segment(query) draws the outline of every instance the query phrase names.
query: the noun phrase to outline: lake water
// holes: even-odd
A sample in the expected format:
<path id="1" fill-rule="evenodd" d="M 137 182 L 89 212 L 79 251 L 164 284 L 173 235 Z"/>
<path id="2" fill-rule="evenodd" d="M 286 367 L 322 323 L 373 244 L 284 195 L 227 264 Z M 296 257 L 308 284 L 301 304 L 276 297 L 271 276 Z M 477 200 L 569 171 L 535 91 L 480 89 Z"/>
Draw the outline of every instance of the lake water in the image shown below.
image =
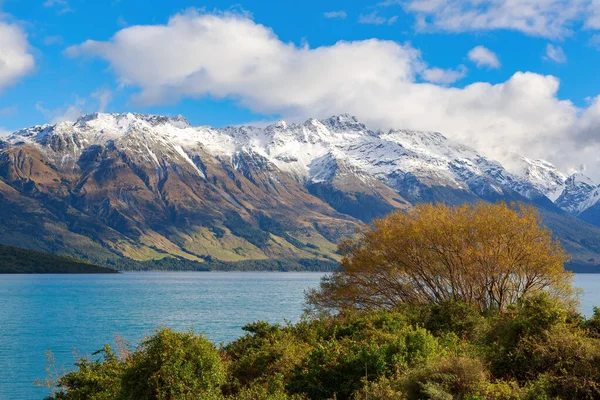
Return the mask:
<path id="1" fill-rule="evenodd" d="M 322 274 L 314 273 L 129 273 L 117 275 L 0 275 L 0 400 L 42 399 L 48 390 L 34 387 L 33 380 L 45 377 L 45 351 L 51 349 L 59 365 L 70 368 L 74 360 L 74 348 L 79 354 L 86 355 L 102 347 L 103 343 L 114 343 L 114 336 L 119 335 L 132 345 L 162 324 L 178 330 L 193 330 L 205 333 L 207 337 L 217 343 L 230 341 L 243 334 L 241 327 L 247 323 L 258 320 L 273 322 L 296 321 L 302 313 L 305 289 L 317 286 Z M 582 274 L 576 276 L 575 282 L 585 293 L 582 299 L 582 311 L 589 316 L 594 305 L 600 305 L 600 275 Z"/>

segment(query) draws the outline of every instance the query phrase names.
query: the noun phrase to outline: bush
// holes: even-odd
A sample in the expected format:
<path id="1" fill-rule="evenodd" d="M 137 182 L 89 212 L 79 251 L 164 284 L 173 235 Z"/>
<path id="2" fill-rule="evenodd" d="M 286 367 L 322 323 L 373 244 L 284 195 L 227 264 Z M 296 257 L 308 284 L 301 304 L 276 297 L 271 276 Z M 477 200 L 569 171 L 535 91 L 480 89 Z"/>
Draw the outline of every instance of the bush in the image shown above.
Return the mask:
<path id="1" fill-rule="evenodd" d="M 398 383 L 383 376 L 381 379 L 371 382 L 367 382 L 361 390 L 355 392 L 351 400 L 361 400 L 365 399 L 374 400 L 406 400 L 406 395 L 401 390 Z"/>
<path id="2" fill-rule="evenodd" d="M 291 395 L 286 392 L 283 384 L 280 380 L 274 379 L 269 382 L 261 383 L 256 382 L 247 387 L 244 388 L 236 394 L 225 398 L 228 400 L 303 400 L 306 398 L 298 394 Z"/>
<path id="3" fill-rule="evenodd" d="M 568 312 L 562 303 L 545 295 L 538 295 L 523 299 L 516 305 L 511 307 L 504 313 L 492 317 L 492 325 L 487 334 L 486 343 L 489 360 L 494 374 L 500 377 L 511 379 L 515 378 L 522 381 L 544 371 L 535 372 L 528 369 L 527 362 L 528 356 L 522 348 L 524 343 L 544 340 L 551 329 L 561 326 L 565 326 Z"/>
<path id="4" fill-rule="evenodd" d="M 70 372 L 60 378 L 55 385 L 60 389 L 50 398 L 76 400 L 111 400 L 117 398 L 121 389 L 121 377 L 123 370 L 123 365 L 109 345 L 105 345 L 103 349 L 93 354 L 100 357 L 93 361 L 86 358 L 82 358 L 74 364 L 79 370 Z"/>
<path id="5" fill-rule="evenodd" d="M 487 376 L 487 371 L 479 359 L 455 356 L 451 356 L 431 365 L 429 365 L 413 371 L 408 374 L 405 385 L 409 400 L 434 399 L 468 399 L 485 392 Z"/>
<path id="6" fill-rule="evenodd" d="M 225 347 L 225 351 L 231 363 L 230 370 L 231 377 L 229 381 L 230 391 L 235 391 L 237 386 L 249 385 L 256 380 L 267 381 L 275 376 L 287 375 L 305 359 L 309 348 L 306 344 L 302 343 L 288 330 L 282 329 L 278 326 L 272 326 L 263 322 L 246 325 L 243 329 L 250 333 Z"/>
<path id="7" fill-rule="evenodd" d="M 169 329 L 159 330 L 155 335 L 144 340 L 138 350 L 132 354 L 122 375 L 122 383 L 121 398 L 129 400 L 145 400 L 196 399 L 200 397 L 207 400 L 218 396 L 220 386 L 225 380 L 224 369 L 218 352 L 212 343 L 202 336 L 196 336 L 192 332 L 184 333 L 175 332 Z"/>
<path id="8" fill-rule="evenodd" d="M 348 399 L 355 392 L 362 389 L 365 383 L 376 380 L 384 376 L 391 376 L 401 371 L 424 364 L 442 354 L 442 350 L 436 338 L 422 328 L 407 327 L 394 334 L 384 333 L 370 336 L 359 341 L 346 336 L 338 340 L 330 340 L 318 345 L 309 353 L 305 363 L 295 369 L 288 388 L 292 393 L 300 393 L 305 394 L 312 399 L 336 398 L 341 399 Z"/>
<path id="9" fill-rule="evenodd" d="M 485 330 L 485 325 L 486 321 L 482 314 L 465 302 L 452 300 L 426 306 L 418 307 L 415 314 L 415 322 L 423 325 L 424 327 L 437 336 L 441 336 L 452 333 L 463 339 L 471 339 Z"/>
<path id="10" fill-rule="evenodd" d="M 528 338 L 523 340 L 515 350 L 515 359 L 519 364 L 518 369 L 520 373 L 530 379 L 534 377 L 543 382 L 544 391 L 552 398 L 556 397 L 574 399 L 600 399 L 600 342 L 596 339 L 587 338 L 578 332 L 571 331 L 566 327 L 557 327 L 546 333 L 542 338 Z"/>
<path id="11" fill-rule="evenodd" d="M 593 316 L 585 322 L 585 326 L 588 330 L 590 335 L 594 337 L 600 338 L 600 308 L 594 306 L 593 311 Z"/>

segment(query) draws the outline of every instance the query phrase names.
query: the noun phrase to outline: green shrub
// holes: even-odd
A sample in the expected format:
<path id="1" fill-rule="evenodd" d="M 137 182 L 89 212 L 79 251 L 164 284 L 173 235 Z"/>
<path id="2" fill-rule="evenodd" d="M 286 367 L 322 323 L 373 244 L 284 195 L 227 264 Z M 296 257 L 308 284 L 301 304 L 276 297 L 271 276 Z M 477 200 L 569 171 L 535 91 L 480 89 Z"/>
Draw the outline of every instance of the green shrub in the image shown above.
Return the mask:
<path id="1" fill-rule="evenodd" d="M 600 308 L 594 306 L 593 311 L 593 316 L 586 321 L 585 326 L 588 330 L 590 335 L 594 337 L 600 338 Z"/>
<path id="2" fill-rule="evenodd" d="M 600 399 L 600 343 L 598 339 L 584 337 L 580 331 L 573 331 L 565 327 L 557 327 L 548 332 L 543 338 L 529 339 L 523 340 L 515 350 L 516 368 L 524 375 L 535 378 L 542 375 L 546 393 L 552 398 L 554 397 L 574 399 Z"/>
<path id="3" fill-rule="evenodd" d="M 482 392 L 483 394 L 483 398 L 487 400 L 518 400 L 522 399 L 524 391 L 518 384 L 516 381 L 507 381 L 499 380 L 495 382 L 488 382 Z"/>
<path id="4" fill-rule="evenodd" d="M 472 398 L 477 395 L 485 391 L 487 380 L 487 371 L 480 360 L 472 358 L 455 356 L 451 356 L 443 359 L 436 363 L 409 372 L 407 376 L 405 386 L 409 400 L 432 399 L 455 399 L 459 400 Z"/>
<path id="5" fill-rule="evenodd" d="M 214 398 L 220 393 L 219 388 L 225 379 L 224 368 L 218 352 L 212 343 L 202 336 L 196 336 L 192 332 L 184 333 L 175 332 L 169 329 L 163 329 L 143 341 L 139 349 L 133 353 L 122 376 L 121 398 L 125 400 L 146 400 L 195 399 L 202 398 L 207 400 Z"/>
<path id="6" fill-rule="evenodd" d="M 79 400 L 112 400 L 118 397 L 120 390 L 120 378 L 123 371 L 123 365 L 109 345 L 105 345 L 103 349 L 93 354 L 100 356 L 95 360 L 90 360 L 86 358 L 82 358 L 74 364 L 79 370 L 70 372 L 60 378 L 56 385 L 59 389 L 52 398 L 60 399 Z"/>
<path id="7" fill-rule="evenodd" d="M 238 392 L 225 398 L 224 400 L 302 400 L 306 399 L 305 397 L 297 394 L 290 395 L 285 389 L 285 384 L 282 379 L 281 374 L 264 382 L 258 381 L 253 382 L 249 385 L 243 388 Z"/>
<path id="8" fill-rule="evenodd" d="M 229 381 L 230 391 L 235 391 L 235 385 L 248 385 L 257 380 L 267 381 L 274 376 L 288 375 L 295 367 L 301 364 L 310 348 L 306 344 L 301 342 L 287 329 L 283 329 L 276 325 L 272 325 L 262 322 L 258 322 L 244 327 L 248 334 L 226 346 L 225 351 L 231 363 L 230 370 L 231 377 Z"/>
<path id="9" fill-rule="evenodd" d="M 59 378 L 53 399 L 98 400 L 164 399 L 175 400 L 201 399 L 206 400 L 358 400 L 366 398 L 373 400 L 450 400 L 471 400 L 600 399 L 600 340 L 597 329 L 600 313 L 587 320 L 573 313 L 568 306 L 548 296 L 527 297 L 506 310 L 484 315 L 459 303 L 449 302 L 436 305 L 412 305 L 391 310 L 346 311 L 338 315 L 307 316 L 295 325 L 274 325 L 258 321 L 244 327 L 245 335 L 218 350 L 202 336 L 163 329 L 143 341 L 134 352 L 119 352 L 119 357 L 106 345 L 95 360 L 81 359 L 76 363 L 77 369 Z"/>
<path id="10" fill-rule="evenodd" d="M 488 356 L 494 376 L 522 381 L 535 376 L 539 372 L 529 371 L 522 361 L 523 356 L 527 356 L 516 351 L 523 341 L 531 341 L 542 340 L 551 329 L 560 326 L 565 326 L 568 314 L 566 308 L 559 301 L 552 299 L 546 295 L 540 295 L 522 299 L 518 304 L 509 308 L 506 312 L 493 317 L 491 327 L 487 334 L 486 343 Z"/>
<path id="11" fill-rule="evenodd" d="M 418 311 L 424 327 L 436 335 L 441 335 L 449 333 L 455 334 L 461 338 L 471 339 L 481 332 L 484 328 L 485 320 L 481 313 L 471 306 L 463 302 L 455 301 L 447 301 L 439 304 L 433 304 L 427 307 L 420 307 Z"/>
<path id="12" fill-rule="evenodd" d="M 367 382 L 361 390 L 355 392 L 351 400 L 362 400 L 366 399 L 373 400 L 406 400 L 406 395 L 401 390 L 399 383 L 397 381 L 391 380 L 386 377 L 383 377 L 377 381 Z"/>
<path id="13" fill-rule="evenodd" d="M 391 375 L 403 370 L 424 364 L 442 354 L 442 350 L 436 338 L 422 328 L 407 327 L 394 334 L 386 333 L 375 335 L 363 340 L 354 340 L 347 336 L 337 340 L 330 340 L 317 346 L 309 353 L 305 363 L 295 369 L 288 387 L 293 393 L 302 393 L 313 399 L 323 399 L 335 396 L 339 399 L 348 399 L 356 390 L 361 390 L 365 382 L 376 380 L 383 376 Z"/>

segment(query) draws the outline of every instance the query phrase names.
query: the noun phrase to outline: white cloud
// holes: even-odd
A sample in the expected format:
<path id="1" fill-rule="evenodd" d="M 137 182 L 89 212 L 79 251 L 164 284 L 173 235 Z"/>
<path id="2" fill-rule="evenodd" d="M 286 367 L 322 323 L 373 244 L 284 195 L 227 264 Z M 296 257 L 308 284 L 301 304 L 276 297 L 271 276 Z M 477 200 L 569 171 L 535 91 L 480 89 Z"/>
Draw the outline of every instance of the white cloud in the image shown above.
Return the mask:
<path id="1" fill-rule="evenodd" d="M 337 18 L 344 19 L 347 17 L 347 13 L 345 11 L 341 10 L 339 11 L 335 11 L 325 12 L 324 14 L 325 18 L 331 19 L 333 18 Z"/>
<path id="2" fill-rule="evenodd" d="M 600 29 L 600 0 L 592 0 L 588 12 L 588 17 L 585 23 L 585 27 L 591 29 Z"/>
<path id="3" fill-rule="evenodd" d="M 119 16 L 117 19 L 117 26 L 121 27 L 121 28 L 125 27 L 129 25 L 128 23 L 123 16 Z"/>
<path id="4" fill-rule="evenodd" d="M 600 129 L 600 100 L 596 99 L 587 109 L 579 109 L 572 102 L 558 99 L 559 79 L 528 72 L 517 72 L 505 82 L 496 84 L 477 82 L 458 89 L 419 81 L 428 75 L 446 76 L 425 64 L 419 51 L 409 45 L 384 40 L 342 41 L 330 46 L 312 48 L 281 42 L 271 29 L 242 16 L 229 14 L 216 15 L 188 12 L 173 16 L 166 25 L 134 26 L 120 30 L 107 42 L 90 41 L 67 49 L 71 56 L 94 56 L 107 60 L 120 83 L 141 89 L 134 100 L 147 104 L 159 104 L 176 101 L 182 98 L 207 96 L 233 99 L 255 112 L 267 115 L 279 114 L 293 120 L 331 115 L 346 112 L 354 114 L 375 128 L 407 128 L 439 131 L 501 160 L 508 151 L 548 159 L 564 169 L 586 163 L 600 173 L 600 145 L 597 133 Z"/>
<path id="5" fill-rule="evenodd" d="M 553 61 L 557 63 L 565 63 L 567 60 L 567 58 L 562 48 L 562 47 L 548 43 L 546 49 L 546 54 L 545 59 L 548 59 Z"/>
<path id="6" fill-rule="evenodd" d="M 389 18 L 384 17 L 380 15 L 377 10 L 376 10 L 368 14 L 363 14 L 359 15 L 359 23 L 364 24 L 368 24 L 379 25 L 386 24 L 390 25 L 394 24 L 397 20 L 399 16 L 393 16 Z"/>
<path id="7" fill-rule="evenodd" d="M 43 4 L 44 7 L 49 8 L 56 8 L 58 14 L 64 14 L 69 13 L 74 11 L 70 6 L 67 0 L 46 0 Z"/>
<path id="8" fill-rule="evenodd" d="M 5 107 L 4 108 L 0 108 L 0 116 L 6 116 L 15 114 L 18 110 L 18 107 L 15 105 L 11 106 Z"/>
<path id="9" fill-rule="evenodd" d="M 13 132 L 11 132 L 8 130 L 4 129 L 0 127 L 0 137 L 4 137 L 9 135 Z"/>
<path id="10" fill-rule="evenodd" d="M 0 21 L 0 90 L 1 90 L 13 84 L 21 78 L 34 70 L 35 62 L 26 35 L 19 26 Z"/>
<path id="11" fill-rule="evenodd" d="M 87 101 L 76 96 L 73 104 L 67 105 L 54 109 L 49 109 L 45 108 L 41 102 L 36 103 L 35 108 L 41 113 L 48 119 L 51 124 L 55 124 L 61 122 L 69 121 L 73 121 L 77 120 L 80 116 L 84 114 L 83 108 Z"/>
<path id="12" fill-rule="evenodd" d="M 594 34 L 589 40 L 588 44 L 591 46 L 596 48 L 600 50 L 600 34 Z"/>
<path id="13" fill-rule="evenodd" d="M 452 69 L 430 68 L 423 71 L 422 75 L 423 79 L 429 82 L 436 83 L 444 85 L 448 85 L 453 83 L 465 77 L 467 73 L 467 69 L 463 64 L 456 69 Z"/>
<path id="14" fill-rule="evenodd" d="M 493 68 L 499 68 L 501 65 L 499 60 L 497 56 L 494 52 L 483 46 L 477 46 L 470 50 L 468 54 L 468 59 L 475 63 L 478 68 L 486 67 Z"/>
<path id="15" fill-rule="evenodd" d="M 554 38 L 570 35 L 573 28 L 583 24 L 591 28 L 600 27 L 599 0 L 408 0 L 403 4 L 406 10 L 417 15 L 417 26 L 421 29 L 450 31 L 455 32 L 502 29 L 519 31 L 529 35 Z"/>
<path id="16" fill-rule="evenodd" d="M 48 36 L 44 37 L 43 41 L 44 45 L 48 46 L 53 45 L 60 45 L 64 44 L 64 40 L 62 36 L 58 35 L 53 35 L 55 36 Z"/>
<path id="17" fill-rule="evenodd" d="M 106 108 L 112 99 L 112 91 L 106 88 L 101 88 L 92 93 L 91 93 L 90 97 L 94 99 L 98 102 L 98 107 L 97 112 L 105 112 Z"/>
<path id="18" fill-rule="evenodd" d="M 111 102 L 113 94 L 111 90 L 105 87 L 102 87 L 93 92 L 88 96 L 82 97 L 75 95 L 72 104 L 66 104 L 61 107 L 51 109 L 45 108 L 42 102 L 37 102 L 35 106 L 36 110 L 43 114 L 49 123 L 53 124 L 66 121 L 74 121 L 83 115 L 92 112 L 105 112 L 108 105 Z"/>

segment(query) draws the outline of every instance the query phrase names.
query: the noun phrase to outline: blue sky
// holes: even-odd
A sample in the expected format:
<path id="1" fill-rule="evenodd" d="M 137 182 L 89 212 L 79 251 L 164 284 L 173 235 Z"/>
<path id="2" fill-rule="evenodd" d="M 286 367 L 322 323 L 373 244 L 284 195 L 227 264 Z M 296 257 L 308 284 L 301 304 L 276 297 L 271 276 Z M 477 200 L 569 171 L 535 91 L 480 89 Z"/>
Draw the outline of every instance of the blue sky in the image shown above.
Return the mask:
<path id="1" fill-rule="evenodd" d="M 439 130 L 484 150 L 514 142 L 506 151 L 529 151 L 532 157 L 546 157 L 566 168 L 574 168 L 579 159 L 593 166 L 597 162 L 596 141 L 600 118 L 600 74 L 600 2 L 596 0 L 472 0 L 302 1 L 265 1 L 47 0 L 0 0 L 0 26 L 11 27 L 0 41 L 0 53 L 19 56 L 22 62 L 3 74 L 0 61 L 0 130 L 9 131 L 30 125 L 76 118 L 80 113 L 132 111 L 186 116 L 193 124 L 225 125 L 282 118 L 298 119 L 344 112 L 353 113 L 377 127 L 402 127 Z M 578 156 L 567 158 L 560 154 L 566 149 L 579 151 Z M 227 71 L 233 63 L 244 67 L 234 71 Z M 112 39 L 116 33 L 122 40 Z"/>

